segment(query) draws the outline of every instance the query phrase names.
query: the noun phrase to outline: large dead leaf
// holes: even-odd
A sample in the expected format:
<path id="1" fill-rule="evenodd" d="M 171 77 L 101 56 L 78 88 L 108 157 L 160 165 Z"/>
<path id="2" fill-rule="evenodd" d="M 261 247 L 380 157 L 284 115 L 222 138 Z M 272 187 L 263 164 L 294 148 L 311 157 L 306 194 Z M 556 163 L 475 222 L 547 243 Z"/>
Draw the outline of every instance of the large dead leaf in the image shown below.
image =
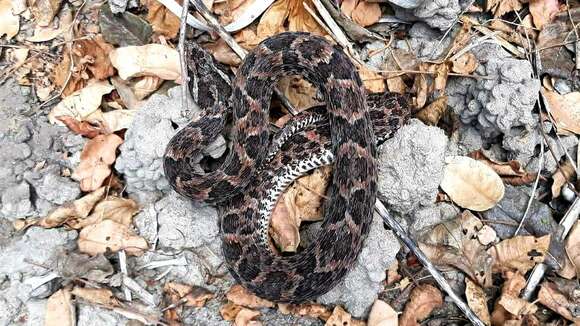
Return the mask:
<path id="1" fill-rule="evenodd" d="M 72 178 L 80 182 L 81 191 L 92 191 L 100 187 L 105 179 L 109 176 L 111 172 L 110 165 L 113 164 L 116 158 L 116 150 L 121 143 L 123 143 L 123 139 L 114 134 L 100 135 L 88 141 L 84 147 L 80 157 L 80 163 L 72 175 Z"/>
<path id="2" fill-rule="evenodd" d="M 129 227 L 132 222 L 132 217 L 139 212 L 139 208 L 135 200 L 122 198 L 114 196 L 108 196 L 108 197 L 96 204 L 90 215 L 82 219 L 71 219 L 66 224 L 75 229 L 80 229 L 92 224 L 96 224 L 104 220 L 111 220 L 115 222 Z"/>
<path id="3" fill-rule="evenodd" d="M 251 308 L 257 308 L 272 307 L 275 305 L 272 302 L 258 297 L 240 285 L 236 284 L 230 288 L 230 289 L 226 294 L 227 299 L 238 305 Z"/>
<path id="4" fill-rule="evenodd" d="M 80 298 L 88 302 L 95 304 L 101 305 L 109 308 L 116 307 L 121 305 L 119 301 L 113 294 L 111 290 L 103 288 L 86 288 L 77 286 L 73 288 L 72 293 L 75 297 Z"/>
<path id="5" fill-rule="evenodd" d="M 266 38 L 285 31 L 299 31 L 308 32 L 320 35 L 326 34 L 325 32 L 304 8 L 303 2 L 310 6 L 310 8 L 314 8 L 310 0 L 277 0 L 262 16 L 258 25 L 254 40 L 245 40 L 254 45 Z"/>
<path id="6" fill-rule="evenodd" d="M 51 228 L 59 226 L 69 222 L 74 219 L 85 219 L 93 209 L 93 208 L 105 195 L 105 187 L 102 187 L 70 203 L 65 204 L 59 207 L 37 222 L 36 225 L 46 228 Z"/>
<path id="7" fill-rule="evenodd" d="M 299 228 L 302 221 L 316 221 L 322 218 L 321 205 L 327 184 L 331 174 L 331 168 L 327 166 L 316 170 L 311 174 L 298 179 L 283 193 L 282 198 L 273 210 L 270 227 L 270 234 L 274 242 L 282 252 L 295 252 L 300 242 Z"/>
<path id="8" fill-rule="evenodd" d="M 452 71 L 457 73 L 464 74 L 469 74 L 473 73 L 476 69 L 478 67 L 479 63 L 477 59 L 473 53 L 467 52 L 452 61 Z"/>
<path id="9" fill-rule="evenodd" d="M 156 76 L 165 80 L 172 80 L 176 81 L 181 78 L 179 56 L 177 50 L 165 45 L 157 44 L 150 44 L 141 46 L 130 46 L 118 48 L 110 52 L 110 59 L 113 65 L 118 71 L 120 77 L 125 80 L 135 77 L 144 76 Z"/>
<path id="10" fill-rule="evenodd" d="M 410 296 L 409 300 L 405 307 L 405 309 L 399 320 L 399 324 L 402 326 L 419 326 L 418 321 L 421 321 L 430 315 L 433 309 L 440 307 L 443 303 L 443 298 L 441 292 L 433 286 L 428 284 L 421 284 L 412 290 Z"/>
<path id="11" fill-rule="evenodd" d="M 572 92 L 565 95 L 560 95 L 554 91 L 550 91 L 546 89 L 542 89 L 542 92 L 548 102 L 550 110 L 550 113 L 554 119 L 559 133 L 574 133 L 580 136 L 580 92 Z"/>
<path id="12" fill-rule="evenodd" d="M 37 25 L 32 36 L 26 38 L 27 41 L 34 42 L 44 42 L 49 41 L 57 37 L 66 32 L 70 31 L 73 20 L 73 16 L 72 11 L 65 7 L 59 15 L 59 23 L 58 27 Z M 68 38 L 66 34 L 65 33 L 65 38 Z M 71 35 L 73 33 L 68 33 Z"/>
<path id="13" fill-rule="evenodd" d="M 485 293 L 483 289 L 478 285 L 472 281 L 468 278 L 465 279 L 466 284 L 466 288 L 465 293 L 467 300 L 468 305 L 481 320 L 487 325 L 491 325 L 490 314 L 487 305 L 487 298 Z"/>
<path id="14" fill-rule="evenodd" d="M 515 301 L 519 298 L 521 290 L 525 287 L 526 281 L 520 272 L 516 272 L 507 271 L 504 273 L 504 277 L 506 280 L 502 286 L 501 295 L 500 299 L 495 302 L 494 309 L 491 316 L 492 325 L 503 325 L 509 320 L 516 318 L 516 317 L 507 311 L 500 303 L 501 297 L 508 297 L 508 300 L 504 300 L 504 302 Z"/>
<path id="15" fill-rule="evenodd" d="M 224 320 L 229 321 L 233 321 L 242 308 L 242 306 L 237 305 L 231 302 L 228 302 L 220 307 L 220 314 Z"/>
<path id="16" fill-rule="evenodd" d="M 502 241 L 496 245 L 488 249 L 488 253 L 494 258 L 493 271 L 517 270 L 523 274 L 532 268 L 538 263 L 543 262 L 549 247 L 550 241 L 550 235 L 546 235 L 538 238 L 531 236 L 518 236 L 508 239 Z"/>
<path id="17" fill-rule="evenodd" d="M 539 29 L 542 29 L 543 26 L 551 22 L 552 17 L 559 11 L 559 5 L 558 0 L 530 0 L 530 11 L 533 18 L 534 25 Z"/>
<path id="18" fill-rule="evenodd" d="M 31 2 L 32 6 L 28 8 L 30 8 L 32 12 L 36 19 L 36 23 L 40 26 L 47 26 L 51 23 L 53 19 L 57 14 L 63 0 L 33 0 Z"/>
<path id="19" fill-rule="evenodd" d="M 513 185 L 519 185 L 526 184 L 530 183 L 534 181 L 536 177 L 536 173 L 529 173 L 525 171 L 520 162 L 516 160 L 512 160 L 507 162 L 502 162 L 490 159 L 480 150 L 472 152 L 468 154 L 468 156 L 487 165 L 493 169 L 502 179 L 505 183 Z"/>
<path id="20" fill-rule="evenodd" d="M 303 79 L 296 76 L 288 76 L 281 78 L 278 82 L 278 89 L 286 96 L 289 101 L 299 112 L 317 105 L 323 104 L 316 100 L 317 89 L 311 84 Z"/>
<path id="21" fill-rule="evenodd" d="M 171 39 L 176 37 L 179 31 L 180 24 L 180 20 L 177 16 L 172 13 L 163 5 L 159 1 L 155 0 L 147 0 L 142 3 L 148 8 L 147 19 L 153 28 L 154 32 L 162 35 L 167 37 Z"/>
<path id="22" fill-rule="evenodd" d="M 207 51 L 211 53 L 216 60 L 221 63 L 231 66 L 239 66 L 241 62 L 240 58 L 223 39 L 219 38 L 216 42 L 212 43 L 204 44 L 203 46 Z"/>
<path id="23" fill-rule="evenodd" d="M 76 41 L 73 45 L 73 56 L 90 71 L 92 76 L 96 79 L 101 80 L 113 76 L 115 71 L 109 58 L 109 53 L 115 48 L 106 42 L 100 34 L 91 39 L 84 39 Z"/>
<path id="24" fill-rule="evenodd" d="M 139 236 L 134 235 L 132 231 L 126 226 L 115 222 L 111 220 L 105 220 L 97 224 L 90 225 L 82 229 L 79 235 L 78 244 L 79 250 L 90 255 L 95 255 L 110 252 L 116 252 L 124 249 L 129 255 L 140 255 L 149 248 L 145 239 Z"/>
<path id="25" fill-rule="evenodd" d="M 169 325 L 182 325 L 181 319 L 183 306 L 194 307 L 203 307 L 207 301 L 213 298 L 214 294 L 205 288 L 201 287 L 172 282 L 169 282 L 164 285 L 163 292 L 169 309 L 164 309 L 163 313 L 166 320 L 169 321 Z"/>
<path id="26" fill-rule="evenodd" d="M 44 323 L 45 326 L 72 326 L 76 325 L 76 317 L 75 306 L 72 302 L 70 289 L 61 289 L 51 295 L 48 299 L 46 303 Z"/>
<path id="27" fill-rule="evenodd" d="M 352 12 L 350 16 L 351 16 L 353 21 L 360 25 L 364 27 L 377 23 L 381 15 L 381 9 L 378 3 L 369 2 L 364 0 L 359 2 Z"/>
<path id="28" fill-rule="evenodd" d="M 100 111 L 102 110 L 97 110 L 85 118 L 86 121 L 93 124 L 102 126 L 102 129 L 107 133 L 112 133 L 120 130 L 129 128 L 134 118 L 138 111 L 137 109 L 132 109 L 128 110 L 120 109 L 116 110 L 105 112 Z"/>
<path id="29" fill-rule="evenodd" d="M 82 89 L 68 96 L 55 106 L 48 115 L 49 122 L 64 125 L 58 118 L 60 116 L 68 116 L 73 117 L 79 121 L 83 120 L 98 109 L 101 104 L 103 95 L 110 93 L 114 88 L 110 85 L 108 81 L 99 81 L 93 83 Z"/>
<path id="30" fill-rule="evenodd" d="M 492 11 L 495 17 L 499 17 L 509 12 L 510 12 L 522 9 L 522 0 L 487 0 L 487 4 L 486 9 Z"/>
<path id="31" fill-rule="evenodd" d="M 383 77 L 379 74 L 369 69 L 363 65 L 359 65 L 359 74 L 363 82 L 364 87 L 367 89 L 369 93 L 380 93 L 386 91 L 386 85 Z"/>
<path id="32" fill-rule="evenodd" d="M 443 178 L 440 185 L 441 187 L 455 203 L 462 207 L 477 211 L 485 211 L 495 206 L 504 196 L 505 188 L 500 178 L 495 171 L 485 164 L 472 159 L 468 157 L 456 156 L 447 158 Z"/>
<path id="33" fill-rule="evenodd" d="M 575 323 L 575 325 L 580 324 L 580 317 L 572 315 L 572 311 L 577 311 L 578 303 L 571 302 L 564 294 L 559 291 L 558 286 L 554 283 L 548 282 L 544 282 L 541 286 L 540 290 L 538 294 L 538 301 L 552 310 L 556 312 L 563 317 Z"/>
<path id="34" fill-rule="evenodd" d="M 484 228 L 483 224 L 470 212 L 466 210 L 456 218 L 426 229 L 419 239 L 419 246 L 433 263 L 440 265 L 448 265 L 456 267 L 465 272 L 469 277 L 480 285 L 487 286 L 491 285 L 491 267 L 492 257 L 486 252 L 485 248 L 478 239 L 479 232 Z"/>
<path id="35" fill-rule="evenodd" d="M 368 326 L 398 326 L 398 315 L 396 311 L 388 304 L 382 300 L 376 299 L 371 309 L 367 323 Z"/>
<path id="36" fill-rule="evenodd" d="M 18 34 L 20 26 L 19 22 L 20 20 L 18 15 L 13 15 L 12 8 L 12 4 L 11 0 L 0 0 L 0 38 L 2 38 L 5 34 L 8 41 L 13 37 Z"/>
<path id="37" fill-rule="evenodd" d="M 558 272 L 559 275 L 568 279 L 571 279 L 575 277 L 580 277 L 580 221 L 576 221 L 575 225 L 572 228 L 567 238 L 565 246 L 566 254 L 566 262 L 565 267 Z"/>

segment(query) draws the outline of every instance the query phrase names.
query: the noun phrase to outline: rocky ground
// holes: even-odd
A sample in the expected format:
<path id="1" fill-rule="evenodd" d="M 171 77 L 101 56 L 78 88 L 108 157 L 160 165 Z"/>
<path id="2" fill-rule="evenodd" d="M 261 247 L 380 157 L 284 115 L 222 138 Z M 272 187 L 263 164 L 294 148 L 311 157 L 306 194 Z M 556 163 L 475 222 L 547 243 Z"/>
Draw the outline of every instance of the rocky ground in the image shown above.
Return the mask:
<path id="1" fill-rule="evenodd" d="M 123 278 L 124 259 L 114 252 L 90 257 L 77 251 L 79 231 L 63 227 L 45 228 L 39 226 L 17 229 L 15 222 L 22 219 L 45 216 L 55 209 L 82 196 L 80 184 L 69 176 L 78 165 L 87 138 L 48 121 L 47 115 L 51 107 L 41 108 L 30 87 L 19 85 L 13 78 L 7 78 L 0 87 L 0 255 L 0 325 L 42 325 L 45 317 L 47 299 L 58 289 L 88 280 L 110 287 L 119 299 L 128 299 L 119 280 Z M 548 121 L 540 125 L 539 113 L 535 104 L 542 85 L 529 61 L 515 56 L 490 39 L 470 49 L 478 64 L 472 76 L 449 76 L 446 88 L 449 107 L 456 117 L 456 131 L 451 134 L 436 126 L 427 125 L 419 119 L 413 119 L 379 149 L 379 189 L 391 213 L 406 226 L 412 235 L 456 216 L 462 209 L 451 202 L 440 200 L 440 186 L 447 158 L 481 149 L 494 161 L 516 160 L 528 171 L 537 172 L 540 167 L 544 176 L 553 176 L 566 153 L 573 158 L 578 157 L 578 134 L 555 137 L 553 124 Z M 163 284 L 173 282 L 203 287 L 216 295 L 203 307 L 186 307 L 180 316 L 184 325 L 231 325 L 219 314 L 227 292 L 233 284 L 222 257 L 216 211 L 213 207 L 194 204 L 173 192 L 164 177 L 161 163 L 166 144 L 178 128 L 189 120 L 181 112 L 181 89 L 174 85 L 157 92 L 144 101 L 124 135 L 113 169 L 124 182 L 124 194 L 138 203 L 140 212 L 133 219 L 135 233 L 147 241 L 150 248 L 141 255 L 126 258 L 127 275 L 138 284 L 133 289 L 133 300 L 145 306 L 144 311 L 156 313 L 165 306 Z M 406 251 L 391 230 L 386 229 L 380 217 L 375 216 L 368 239 L 355 267 L 340 285 L 317 300 L 331 308 L 339 304 L 355 318 L 366 319 L 373 303 L 385 289 L 386 270 Z M 410 51 L 423 61 L 435 60 L 462 27 L 456 23 L 459 16 L 471 5 L 471 1 L 393 1 L 394 13 L 397 18 L 408 22 L 408 39 L 396 41 L 391 45 L 394 49 Z M 532 191 L 532 183 L 506 186 L 505 195 L 496 207 L 482 213 L 483 219 L 518 223 Z M 76 303 L 76 325 L 134 325 L 129 316 L 79 299 Z M 554 229 L 563 209 L 535 200 L 530 212 L 542 218 L 543 224 L 532 218 L 526 234 L 543 234 Z M 320 319 L 282 314 L 278 309 L 261 308 L 259 320 L 265 325 L 324 325 Z M 571 77 L 554 77 L 555 90 L 563 95 L 579 89 Z M 500 239 L 513 235 L 514 225 L 493 225 Z M 463 292 L 463 275 L 457 273 L 451 276 L 453 286 Z M 369 64 L 380 66 L 388 59 L 378 55 L 365 58 Z M 385 43 L 376 41 L 362 47 L 363 54 L 382 47 Z M 564 255 L 561 242 L 553 244 L 554 255 Z M 544 153 L 540 153 L 541 129 L 547 138 Z M 574 196 L 568 194 L 558 205 L 566 205 Z M 225 150 L 225 142 L 213 149 L 219 154 Z"/>

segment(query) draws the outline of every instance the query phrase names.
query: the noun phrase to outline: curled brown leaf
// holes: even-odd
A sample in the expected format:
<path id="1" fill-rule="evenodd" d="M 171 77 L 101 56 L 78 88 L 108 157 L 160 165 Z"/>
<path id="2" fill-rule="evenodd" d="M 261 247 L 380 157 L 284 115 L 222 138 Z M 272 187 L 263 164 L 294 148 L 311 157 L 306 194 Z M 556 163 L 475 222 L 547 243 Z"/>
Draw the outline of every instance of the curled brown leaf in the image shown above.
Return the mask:
<path id="1" fill-rule="evenodd" d="M 421 321 L 430 315 L 433 310 L 443 304 L 443 298 L 441 292 L 433 286 L 428 284 L 421 284 L 412 290 L 407 304 L 404 311 L 399 320 L 400 326 L 417 326 L 419 325 L 418 321 Z"/>
<path id="2" fill-rule="evenodd" d="M 99 135 L 88 141 L 84 147 L 80 157 L 80 163 L 72 175 L 72 178 L 80 182 L 81 191 L 92 191 L 100 187 L 105 179 L 109 176 L 111 172 L 110 165 L 113 164 L 116 158 L 116 150 L 123 141 L 122 138 L 114 134 L 107 135 Z"/>

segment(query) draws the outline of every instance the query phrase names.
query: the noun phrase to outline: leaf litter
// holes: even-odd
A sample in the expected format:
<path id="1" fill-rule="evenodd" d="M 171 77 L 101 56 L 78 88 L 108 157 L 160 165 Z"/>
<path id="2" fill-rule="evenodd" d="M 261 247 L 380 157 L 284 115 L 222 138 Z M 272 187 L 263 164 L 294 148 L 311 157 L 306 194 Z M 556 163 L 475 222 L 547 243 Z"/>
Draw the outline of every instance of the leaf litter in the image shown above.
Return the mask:
<path id="1" fill-rule="evenodd" d="M 18 46 L 3 51 L 9 55 L 12 70 L 21 85 L 34 85 L 39 100 L 60 99 L 59 103 L 48 113 L 50 122 L 64 126 L 87 139 L 78 165 L 72 174 L 85 193 L 81 198 L 62 205 L 43 216 L 15 220 L 13 224 L 19 231 L 34 226 L 49 228 L 63 227 L 79 230 L 78 251 L 102 257 L 123 251 L 130 255 L 143 255 L 151 245 L 132 228 L 133 217 L 141 210 L 135 201 L 123 197 L 122 187 L 112 167 L 126 129 L 130 126 L 144 100 L 159 89 L 165 81 L 181 83 L 176 37 L 179 30 L 179 19 L 158 1 L 143 1 L 144 11 L 132 8 L 114 15 L 107 6 L 80 12 L 82 19 L 93 20 L 79 28 L 77 4 L 62 3 L 57 0 L 37 0 L 27 4 L 0 0 L 0 37 Z M 537 174 L 512 157 L 498 159 L 479 149 L 468 155 L 450 158 L 441 187 L 451 201 L 464 210 L 453 219 L 434 227 L 421 238 L 420 246 L 435 263 L 460 270 L 467 275 L 465 299 L 485 323 L 518 325 L 524 322 L 539 322 L 538 309 L 544 306 L 554 312 L 551 317 L 576 322 L 577 297 L 571 296 L 562 285 L 565 279 L 553 276 L 543 282 L 535 302 L 519 297 L 530 270 L 545 259 L 551 237 L 515 236 L 499 242 L 492 225 L 479 218 L 479 212 L 498 206 L 507 185 L 522 186 L 533 182 Z M 477 32 L 492 30 L 497 41 L 509 49 L 511 43 L 523 48 L 527 47 L 526 38 L 537 39 L 540 55 L 549 69 L 555 63 L 553 52 L 567 45 L 573 32 L 569 20 L 576 20 L 576 10 L 563 1 L 547 0 L 489 0 L 484 8 L 473 6 L 461 17 L 462 26 L 441 61 L 421 62 L 413 53 L 389 48 L 382 70 L 359 64 L 359 72 L 366 88 L 372 92 L 393 91 L 411 94 L 416 117 L 431 126 L 442 126 L 453 115 L 446 90 L 449 77 L 476 75 L 480 64 L 477 54 L 468 48 Z M 280 249 L 292 252 L 300 249 L 300 223 L 310 223 L 321 218 L 326 186 L 331 171 L 322 169 L 296 182 L 281 198 L 272 220 L 271 237 Z M 275 304 L 257 297 L 238 286 L 232 286 L 220 310 L 222 317 L 236 325 L 260 325 L 263 309 L 277 309 L 280 313 L 317 318 L 329 325 L 362 324 L 340 306 L 330 307 L 319 304 Z M 248 50 L 265 38 L 283 31 L 304 31 L 335 38 L 306 8 L 316 8 L 313 1 L 278 0 L 248 26 L 236 32 L 235 39 Z M 64 286 L 49 297 L 45 325 L 74 325 L 76 300 L 92 303 L 144 323 L 158 322 L 161 315 L 144 312 L 136 305 L 123 303 L 111 289 L 76 285 Z M 408 303 L 400 316 L 389 300 L 376 300 L 368 317 L 367 325 L 415 325 L 426 318 L 443 303 L 441 292 L 428 283 L 410 284 L 409 278 L 389 269 L 389 278 L 399 291 L 407 291 Z M 336 21 L 356 43 L 360 36 L 380 25 L 379 19 L 392 11 L 383 1 L 343 0 L 340 5 L 341 18 Z M 553 81 L 542 90 L 558 133 L 562 135 L 578 135 L 578 91 L 561 94 Z M 173 324 L 183 323 L 182 316 L 186 307 L 202 307 L 216 296 L 205 288 L 167 281 L 163 287 L 168 308 L 163 316 Z M 316 89 L 303 80 L 290 77 L 278 83 L 282 92 L 299 111 L 321 104 Z M 550 180 L 549 198 L 562 201 L 562 190 L 577 180 L 573 164 L 565 159 L 552 175 L 542 173 L 539 180 Z M 567 260 L 558 275 L 574 280 L 578 278 L 578 229 L 576 225 L 565 241 Z M 223 24 L 231 23 L 252 4 L 249 0 L 207 2 Z M 199 42 L 220 62 L 235 69 L 241 61 L 223 40 L 211 36 Z M 496 18 L 476 26 L 468 13 L 485 11 Z M 503 289 L 499 296 L 489 295 L 492 273 Z M 51 60 L 36 53 L 57 49 L 59 60 Z M 281 126 L 291 117 L 283 110 L 275 122 Z M 562 72 L 573 64 L 571 58 L 559 67 Z M 388 37 L 406 37 L 400 29 Z M 486 302 L 494 303 L 493 311 L 488 313 Z M 517 23 L 508 23 L 514 17 L 518 18 Z"/>

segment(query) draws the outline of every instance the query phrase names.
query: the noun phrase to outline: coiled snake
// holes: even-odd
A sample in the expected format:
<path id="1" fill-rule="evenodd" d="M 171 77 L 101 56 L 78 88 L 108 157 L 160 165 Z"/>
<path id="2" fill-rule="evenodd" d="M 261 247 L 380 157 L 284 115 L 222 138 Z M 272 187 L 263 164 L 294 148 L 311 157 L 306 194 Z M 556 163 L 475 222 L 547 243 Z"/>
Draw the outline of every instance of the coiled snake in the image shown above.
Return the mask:
<path id="1" fill-rule="evenodd" d="M 304 33 L 283 33 L 264 40 L 248 54 L 232 82 L 205 51 L 195 44 L 189 44 L 187 50 L 191 74 L 198 77 L 190 85 L 194 98 L 203 111 L 200 117 L 177 132 L 168 145 L 164 159 L 165 175 L 178 193 L 194 200 L 218 205 L 224 256 L 230 271 L 236 280 L 260 297 L 279 302 L 300 302 L 314 298 L 328 291 L 340 281 L 354 264 L 369 230 L 377 188 L 376 144 L 387 138 L 406 121 L 409 114 L 408 106 L 402 96 L 387 93 L 366 95 L 356 68 L 339 47 L 332 45 L 323 38 Z M 333 175 L 324 207 L 325 217 L 316 240 L 299 252 L 291 255 L 279 255 L 268 237 L 268 220 L 271 209 L 286 186 L 295 179 L 316 167 L 333 162 Z M 279 77 L 298 74 L 317 87 L 327 106 L 298 116 L 270 140 L 269 107 L 274 85 Z M 229 119 L 233 121 L 230 134 L 231 146 L 220 166 L 210 171 L 200 171 L 198 162 L 204 151 L 223 131 Z"/>

